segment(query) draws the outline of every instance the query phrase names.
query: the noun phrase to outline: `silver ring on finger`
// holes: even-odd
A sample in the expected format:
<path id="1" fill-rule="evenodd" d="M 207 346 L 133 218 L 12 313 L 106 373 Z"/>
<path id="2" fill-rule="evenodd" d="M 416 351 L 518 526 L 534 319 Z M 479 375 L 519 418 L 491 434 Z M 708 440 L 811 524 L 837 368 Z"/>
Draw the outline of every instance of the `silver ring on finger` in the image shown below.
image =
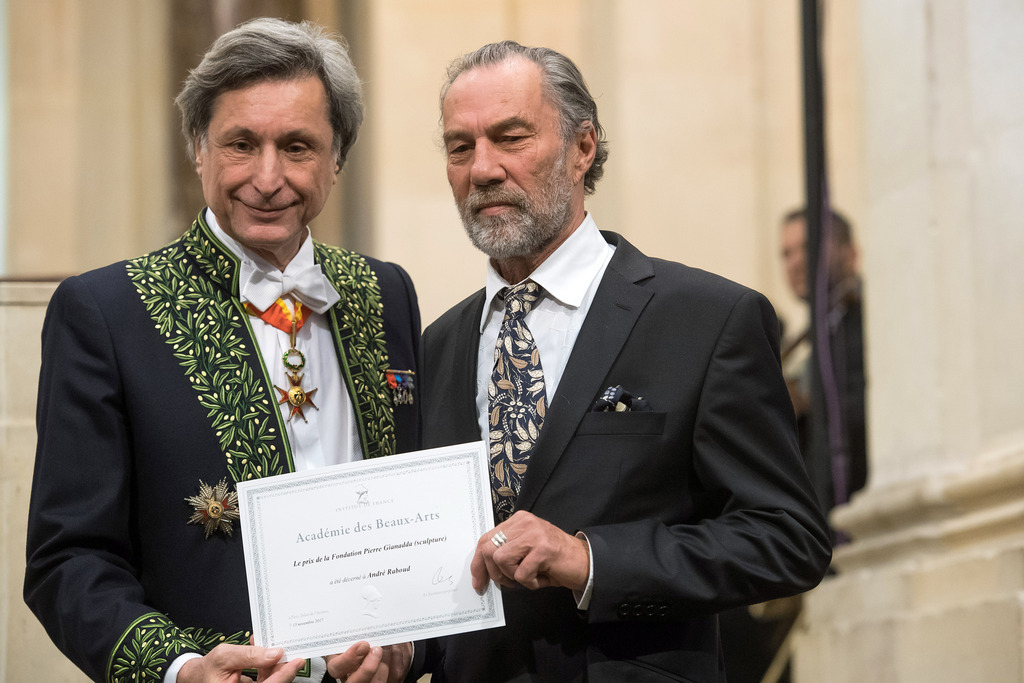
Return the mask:
<path id="1" fill-rule="evenodd" d="M 499 530 L 498 532 L 494 534 L 491 538 L 491 542 L 498 548 L 505 544 L 508 540 L 504 532 Z"/>

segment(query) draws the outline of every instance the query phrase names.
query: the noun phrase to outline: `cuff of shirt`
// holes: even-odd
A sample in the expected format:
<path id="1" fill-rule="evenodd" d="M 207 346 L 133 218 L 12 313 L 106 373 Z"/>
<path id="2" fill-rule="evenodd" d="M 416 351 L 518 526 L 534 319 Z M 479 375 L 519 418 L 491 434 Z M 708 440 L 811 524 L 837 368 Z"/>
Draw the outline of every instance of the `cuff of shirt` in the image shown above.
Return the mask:
<path id="1" fill-rule="evenodd" d="M 179 655 L 168 667 L 163 679 L 163 683 L 176 683 L 178 674 L 183 665 L 189 660 L 202 657 L 202 655 L 195 653 L 184 653 L 186 654 Z"/>
<path id="2" fill-rule="evenodd" d="M 586 586 L 583 592 L 573 591 L 574 598 L 576 599 L 578 609 L 585 612 L 589 607 L 592 596 L 593 583 L 594 577 L 594 565 L 588 538 L 582 531 L 578 531 L 575 535 L 579 539 L 583 540 L 587 550 L 589 563 L 588 578 Z"/>
<path id="3" fill-rule="evenodd" d="M 195 653 L 187 653 L 179 656 L 170 664 L 163 679 L 163 683 L 177 683 L 177 676 L 184 664 L 191 659 L 200 658 L 202 655 Z M 318 683 L 322 683 L 327 673 L 327 665 L 325 659 L 321 657 L 310 658 L 311 670 L 309 677 L 296 677 L 295 681 L 308 681 Z M 332 681 L 337 679 L 330 678 Z"/>

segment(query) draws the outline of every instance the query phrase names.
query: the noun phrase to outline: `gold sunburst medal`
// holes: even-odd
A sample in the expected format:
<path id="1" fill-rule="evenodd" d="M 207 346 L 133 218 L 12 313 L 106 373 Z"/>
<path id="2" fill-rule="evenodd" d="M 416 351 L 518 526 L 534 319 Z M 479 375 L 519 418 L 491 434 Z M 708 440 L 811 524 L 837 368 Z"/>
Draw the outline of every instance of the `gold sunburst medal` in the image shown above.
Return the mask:
<path id="1" fill-rule="evenodd" d="M 192 515 L 188 521 L 189 524 L 202 524 L 207 539 L 216 531 L 223 531 L 227 536 L 232 536 L 232 521 L 239 519 L 240 515 L 238 508 L 238 494 L 234 491 L 228 491 L 228 486 L 225 477 L 214 488 L 200 480 L 200 488 L 199 495 L 187 497 L 185 501 L 191 505 L 193 509 Z"/>

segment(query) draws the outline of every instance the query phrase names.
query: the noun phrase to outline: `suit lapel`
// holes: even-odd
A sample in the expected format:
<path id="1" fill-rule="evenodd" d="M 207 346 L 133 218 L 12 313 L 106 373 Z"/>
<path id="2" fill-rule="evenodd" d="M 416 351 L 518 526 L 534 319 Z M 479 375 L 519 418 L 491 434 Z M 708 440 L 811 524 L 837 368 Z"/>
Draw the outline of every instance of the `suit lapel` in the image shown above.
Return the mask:
<path id="1" fill-rule="evenodd" d="M 454 394 L 451 398 L 455 434 L 458 438 L 458 442 L 467 442 L 479 439 L 479 426 L 476 407 L 476 383 L 480 336 L 480 323 L 484 302 L 485 292 L 481 290 L 469 300 L 457 319 L 457 334 L 447 337 L 454 342 L 453 356 L 455 365 L 452 369 L 453 377 L 463 379 L 453 388 Z"/>
<path id="2" fill-rule="evenodd" d="M 549 406 L 544 425 L 534 449 L 517 503 L 517 509 L 531 509 L 593 401 L 605 386 L 606 378 L 635 324 L 651 297 L 651 290 L 637 284 L 655 275 L 650 260 L 616 233 L 602 232 L 606 240 L 617 248 L 607 268 L 572 351 L 554 397 Z"/>

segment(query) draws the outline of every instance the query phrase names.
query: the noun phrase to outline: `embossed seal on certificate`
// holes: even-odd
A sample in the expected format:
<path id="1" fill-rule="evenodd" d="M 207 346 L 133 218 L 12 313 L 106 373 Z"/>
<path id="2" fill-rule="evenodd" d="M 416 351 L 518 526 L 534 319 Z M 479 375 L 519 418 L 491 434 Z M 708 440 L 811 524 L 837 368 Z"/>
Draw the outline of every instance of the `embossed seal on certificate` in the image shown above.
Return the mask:
<path id="1" fill-rule="evenodd" d="M 188 497 L 184 500 L 194 508 L 188 524 L 203 524 L 207 540 L 215 531 L 221 531 L 230 536 L 232 535 L 232 520 L 239 520 L 238 499 L 238 492 L 228 491 L 228 486 L 225 477 L 214 488 L 200 480 L 200 486 L 199 495 Z"/>

